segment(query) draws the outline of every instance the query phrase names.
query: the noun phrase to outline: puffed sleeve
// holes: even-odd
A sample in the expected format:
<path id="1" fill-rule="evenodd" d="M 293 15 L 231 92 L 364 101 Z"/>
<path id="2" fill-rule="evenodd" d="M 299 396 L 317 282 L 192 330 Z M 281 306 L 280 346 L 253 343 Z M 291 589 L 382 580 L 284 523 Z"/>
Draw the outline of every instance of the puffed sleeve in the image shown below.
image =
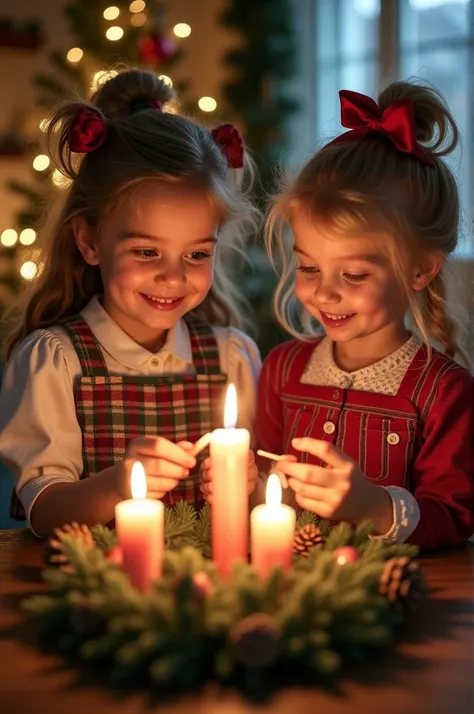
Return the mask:
<path id="1" fill-rule="evenodd" d="M 411 488 L 420 508 L 419 524 L 408 540 L 426 550 L 459 545 L 465 542 L 474 532 L 474 387 L 473 378 L 467 370 L 457 366 L 445 372 L 442 376 L 424 425 L 423 442 L 416 456 L 411 475 Z"/>
<path id="2" fill-rule="evenodd" d="M 17 493 L 21 501 L 28 519 L 33 503 L 41 492 L 54 482 L 78 480 L 83 470 L 81 430 L 76 418 L 72 380 L 64 355 L 64 350 L 58 337 L 48 331 L 42 330 L 31 334 L 15 349 L 5 369 L 0 394 L 0 458 L 13 474 Z"/>
<path id="3" fill-rule="evenodd" d="M 227 373 L 229 382 L 235 384 L 238 400 L 238 426 L 249 430 L 254 442 L 256 410 L 257 388 L 261 365 L 261 359 L 258 347 L 250 337 L 238 329 L 231 327 L 227 328 L 215 328 L 221 362 L 221 369 Z"/>

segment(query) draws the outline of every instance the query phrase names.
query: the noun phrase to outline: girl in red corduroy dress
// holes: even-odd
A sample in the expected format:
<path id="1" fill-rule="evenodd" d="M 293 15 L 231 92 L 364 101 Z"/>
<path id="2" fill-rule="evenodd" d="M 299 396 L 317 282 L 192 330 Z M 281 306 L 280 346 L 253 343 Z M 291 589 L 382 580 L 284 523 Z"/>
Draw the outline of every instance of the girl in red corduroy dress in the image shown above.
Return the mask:
<path id="1" fill-rule="evenodd" d="M 398 542 L 408 541 L 428 550 L 462 544 L 474 531 L 474 397 L 472 375 L 451 358 L 458 352 L 453 323 L 447 314 L 443 265 L 457 246 L 459 202 L 455 179 L 442 158 L 457 145 L 457 128 L 441 96 L 431 88 L 398 81 L 381 92 L 377 104 L 368 97 L 349 91 L 341 91 L 341 124 L 350 130 L 317 152 L 297 177 L 276 199 L 270 213 L 267 243 L 271 258 L 278 252 L 285 266 L 277 293 L 277 314 L 281 323 L 297 338 L 276 347 L 264 361 L 259 388 L 257 438 L 260 448 L 289 456 L 277 465 L 287 476 L 293 500 L 324 518 L 353 522 L 372 520 L 375 536 Z M 301 326 L 313 316 L 324 328 L 325 336 L 318 337 Z M 291 227 L 293 241 L 288 252 L 285 224 Z M 302 310 L 291 311 L 293 296 Z M 411 314 L 413 330 L 406 327 L 406 316 Z M 428 346 L 431 338 L 439 345 L 440 351 Z"/>
<path id="2" fill-rule="evenodd" d="M 113 518 L 116 502 L 130 497 L 129 464 L 139 459 L 146 467 L 148 495 L 171 504 L 184 499 L 200 508 L 203 502 L 199 464 L 190 452 L 191 444 L 207 432 L 222 425 L 226 383 L 234 382 L 238 391 L 240 424 L 252 430 L 260 359 L 255 343 L 237 328 L 241 323 L 238 291 L 229 277 L 234 255 L 243 242 L 243 223 L 254 224 L 255 212 L 235 178 L 242 173 L 246 159 L 241 136 L 230 124 L 210 131 L 166 108 L 174 93 L 153 73 L 130 69 L 104 83 L 90 102 L 67 102 L 50 117 L 49 130 L 53 161 L 71 183 L 61 215 L 46 243 L 40 263 L 45 262 L 17 320 L 0 395 L 0 456 L 17 479 L 12 514 L 28 519 L 34 531 L 42 536 L 66 522 L 107 523 Z M 255 489 L 256 468 L 249 464 L 249 494 Z"/>

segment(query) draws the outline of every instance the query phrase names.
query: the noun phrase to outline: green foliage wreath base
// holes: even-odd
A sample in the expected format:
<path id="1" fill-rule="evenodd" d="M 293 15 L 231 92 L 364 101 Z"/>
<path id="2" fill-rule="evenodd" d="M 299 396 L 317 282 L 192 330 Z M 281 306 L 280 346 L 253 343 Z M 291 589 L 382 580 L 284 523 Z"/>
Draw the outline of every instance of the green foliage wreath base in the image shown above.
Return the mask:
<path id="1" fill-rule="evenodd" d="M 251 697 L 271 690 L 275 682 L 288 680 L 288 673 L 297 673 L 299 682 L 305 675 L 312 684 L 338 674 L 344 663 L 363 660 L 374 651 L 391 643 L 404 612 L 402 605 L 390 603 L 379 591 L 379 581 L 385 562 L 392 557 L 417 555 L 415 547 L 368 539 L 371 524 L 361 524 L 355 531 L 345 522 L 331 528 L 323 523 L 326 535 L 324 547 L 314 547 L 307 558 L 296 557 L 291 572 L 276 571 L 262 581 L 249 563 L 237 563 L 229 580 L 222 580 L 209 557 L 210 543 L 210 516 L 208 507 L 198 516 L 192 508 L 183 504 L 167 510 L 165 522 L 166 547 L 162 576 L 146 594 L 135 590 L 121 568 L 106 558 L 107 551 L 115 544 L 115 532 L 101 526 L 93 529 L 95 548 L 67 536 L 61 545 L 72 567 L 72 573 L 49 567 L 42 572 L 50 593 L 26 599 L 23 609 L 37 620 L 40 640 L 51 649 L 105 667 L 114 686 L 165 688 L 175 692 L 196 689 L 211 679 L 234 684 Z M 332 553 L 345 544 L 357 548 L 362 557 L 353 564 L 339 565 Z M 315 521 L 312 515 L 303 512 L 296 527 Z M 202 589 L 202 579 L 209 587 Z"/>

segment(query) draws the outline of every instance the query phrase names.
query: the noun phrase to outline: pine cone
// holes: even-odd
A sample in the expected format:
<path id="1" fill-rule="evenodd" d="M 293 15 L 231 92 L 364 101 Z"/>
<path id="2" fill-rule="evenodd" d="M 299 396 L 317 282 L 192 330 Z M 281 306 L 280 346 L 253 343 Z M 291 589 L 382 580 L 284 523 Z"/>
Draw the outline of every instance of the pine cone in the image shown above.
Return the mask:
<path id="1" fill-rule="evenodd" d="M 426 593 L 426 584 L 418 563 L 407 557 L 393 557 L 386 562 L 379 581 L 379 592 L 386 597 L 391 603 L 400 602 L 408 606 L 412 607 L 421 596 Z"/>
<path id="2" fill-rule="evenodd" d="M 313 524 L 308 524 L 304 526 L 295 534 L 293 544 L 293 552 L 302 556 L 308 557 L 310 549 L 315 546 L 324 546 L 324 538 L 319 527 Z"/>
<path id="3" fill-rule="evenodd" d="M 54 535 L 49 540 L 45 552 L 45 561 L 48 566 L 54 566 L 58 567 L 66 572 L 70 572 L 71 568 L 67 557 L 63 551 L 63 542 L 64 538 L 73 538 L 83 543 L 87 547 L 95 547 L 95 543 L 91 530 L 85 525 L 80 525 L 74 522 L 54 530 Z"/>
<path id="4" fill-rule="evenodd" d="M 255 613 L 244 618 L 236 624 L 230 635 L 230 640 L 233 658 L 238 664 L 254 668 L 263 668 L 271 666 L 276 660 L 280 652 L 281 640 L 281 633 L 275 621 L 271 616 L 264 613 Z"/>

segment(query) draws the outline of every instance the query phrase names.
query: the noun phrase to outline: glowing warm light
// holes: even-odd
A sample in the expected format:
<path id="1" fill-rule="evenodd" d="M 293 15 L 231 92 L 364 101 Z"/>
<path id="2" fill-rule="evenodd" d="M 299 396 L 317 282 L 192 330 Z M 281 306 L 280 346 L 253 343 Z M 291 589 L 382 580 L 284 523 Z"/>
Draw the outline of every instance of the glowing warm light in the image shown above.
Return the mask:
<path id="1" fill-rule="evenodd" d="M 108 40 L 112 41 L 116 41 L 120 40 L 123 36 L 124 32 L 123 28 L 119 26 L 111 26 L 106 32 L 106 36 Z"/>
<path id="2" fill-rule="evenodd" d="M 46 170 L 49 166 L 50 164 L 50 160 L 48 156 L 44 154 L 39 154 L 41 155 L 36 156 L 33 162 L 33 168 L 38 171 L 42 171 Z"/>
<path id="3" fill-rule="evenodd" d="M 55 169 L 51 177 L 53 184 L 59 188 L 65 188 L 69 186 L 71 182 L 68 178 L 61 173 L 58 169 Z"/>
<path id="4" fill-rule="evenodd" d="M 266 503 L 270 508 L 274 508 L 281 505 L 282 493 L 280 480 L 278 476 L 274 473 L 269 476 L 267 481 L 266 492 Z"/>
<path id="5" fill-rule="evenodd" d="M 143 11 L 146 7 L 146 3 L 142 0 L 134 0 L 131 3 L 129 7 L 130 12 L 134 13 L 138 13 Z"/>
<path id="6" fill-rule="evenodd" d="M 237 420 L 237 398 L 235 385 L 232 383 L 230 383 L 227 388 L 225 401 L 224 416 L 224 428 L 228 429 L 235 428 Z"/>
<path id="7" fill-rule="evenodd" d="M 146 22 L 147 18 L 146 14 L 142 13 L 137 13 L 139 14 L 134 14 L 130 19 L 130 24 L 135 27 L 139 27 L 143 26 Z"/>
<path id="8" fill-rule="evenodd" d="M 74 63 L 78 62 L 82 59 L 83 55 L 84 54 L 82 49 L 77 47 L 74 47 L 69 50 L 67 54 L 67 60 L 72 63 Z"/>
<path id="9" fill-rule="evenodd" d="M 199 98 L 198 105 L 201 110 L 207 112 L 213 112 L 217 107 L 217 103 L 215 99 L 211 97 L 205 97 L 207 96 Z"/>
<path id="10" fill-rule="evenodd" d="M 118 7 L 114 6 L 110 6 L 104 10 L 103 15 L 104 19 L 108 20 L 112 20 L 116 19 L 119 15 L 120 14 L 120 10 Z"/>
<path id="11" fill-rule="evenodd" d="M 169 76 L 165 75 L 158 75 L 158 78 L 161 80 L 170 87 L 173 87 L 173 82 L 171 78 Z"/>
<path id="12" fill-rule="evenodd" d="M 48 119 L 44 118 L 39 123 L 39 128 L 42 132 L 46 132 L 48 127 Z"/>
<path id="13" fill-rule="evenodd" d="M 22 230 L 19 237 L 20 243 L 25 246 L 31 245 L 35 242 L 36 238 L 36 232 L 31 228 L 27 228 Z"/>
<path id="14" fill-rule="evenodd" d="M 131 472 L 131 491 L 133 499 L 145 499 L 147 495 L 147 484 L 145 471 L 142 463 L 138 461 L 133 464 Z"/>
<path id="15" fill-rule="evenodd" d="M 4 247 L 12 247 L 16 243 L 18 239 L 18 235 L 16 230 L 10 228 L 3 231 L 0 237 L 0 241 Z"/>
<path id="16" fill-rule="evenodd" d="M 32 280 L 36 276 L 38 269 L 37 264 L 33 261 L 27 261 L 20 267 L 20 273 L 24 280 Z"/>
<path id="17" fill-rule="evenodd" d="M 173 31 L 176 36 L 180 38 L 184 38 L 188 37 L 191 33 L 191 27 L 189 24 L 185 23 L 179 23 L 174 26 Z"/>
<path id="18" fill-rule="evenodd" d="M 92 92 L 95 93 L 100 87 L 103 84 L 110 79 L 111 79 L 117 75 L 117 70 L 102 70 L 95 73 L 92 80 L 91 87 Z"/>

